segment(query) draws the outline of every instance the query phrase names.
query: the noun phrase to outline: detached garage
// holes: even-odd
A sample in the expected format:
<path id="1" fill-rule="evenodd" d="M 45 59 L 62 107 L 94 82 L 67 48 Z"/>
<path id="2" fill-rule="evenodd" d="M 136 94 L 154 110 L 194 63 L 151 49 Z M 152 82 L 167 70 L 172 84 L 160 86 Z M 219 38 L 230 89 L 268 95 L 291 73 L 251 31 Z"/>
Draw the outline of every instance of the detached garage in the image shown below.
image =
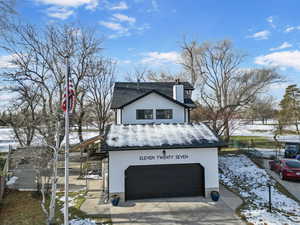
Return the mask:
<path id="1" fill-rule="evenodd" d="M 109 195 L 119 195 L 122 200 L 131 200 L 151 198 L 177 197 L 198 196 L 206 196 L 213 190 L 219 190 L 218 171 L 218 148 L 224 145 L 214 133 L 204 124 L 199 123 L 197 124 L 164 124 L 132 125 L 111 125 L 108 129 L 103 143 L 102 150 L 108 151 L 108 172 L 107 183 Z"/>

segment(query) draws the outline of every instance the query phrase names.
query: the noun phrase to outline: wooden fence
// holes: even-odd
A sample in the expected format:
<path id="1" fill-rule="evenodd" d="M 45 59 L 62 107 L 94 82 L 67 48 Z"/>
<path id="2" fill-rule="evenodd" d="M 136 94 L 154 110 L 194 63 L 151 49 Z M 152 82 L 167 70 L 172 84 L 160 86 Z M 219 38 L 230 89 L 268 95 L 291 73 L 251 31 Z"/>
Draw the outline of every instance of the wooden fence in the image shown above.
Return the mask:
<path id="1" fill-rule="evenodd" d="M 4 194 L 6 178 L 5 176 L 0 176 L 0 203 L 2 201 Z"/>
<path id="2" fill-rule="evenodd" d="M 0 201 L 1 203 L 4 196 L 4 194 L 6 183 L 6 179 L 8 174 L 9 168 L 9 161 L 11 153 L 11 146 L 9 146 L 9 151 L 7 155 L 3 170 L 1 171 L 0 169 Z"/>

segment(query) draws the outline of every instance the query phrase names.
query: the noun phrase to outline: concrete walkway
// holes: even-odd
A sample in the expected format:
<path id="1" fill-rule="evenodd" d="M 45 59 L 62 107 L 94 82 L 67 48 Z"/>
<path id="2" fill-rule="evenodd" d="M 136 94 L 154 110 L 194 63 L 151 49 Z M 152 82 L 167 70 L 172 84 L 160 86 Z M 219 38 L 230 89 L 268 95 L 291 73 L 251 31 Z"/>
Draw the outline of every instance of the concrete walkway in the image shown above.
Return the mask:
<path id="1" fill-rule="evenodd" d="M 278 174 L 273 171 L 272 172 L 269 168 L 269 163 L 268 165 L 269 160 L 264 160 L 264 166 L 268 174 L 272 176 L 275 180 L 285 187 L 299 202 L 300 200 L 300 181 L 287 181 L 281 180 Z"/>
<path id="2" fill-rule="evenodd" d="M 235 213 L 235 209 L 242 203 L 241 199 L 232 193 L 221 187 L 220 189 L 221 197 L 218 202 L 211 201 L 210 198 L 197 197 L 173 198 L 151 199 L 134 201 L 129 201 L 116 207 L 111 206 L 111 204 L 99 204 L 99 198 L 90 198 L 82 205 L 81 210 L 85 212 L 89 215 L 94 215 L 111 216 L 112 222 L 114 224 L 131 225 L 131 224 L 138 225 L 156 225 L 160 224 L 167 225 L 181 224 L 184 225 L 188 224 L 195 225 L 199 224 L 204 225 L 235 225 L 245 224 Z"/>

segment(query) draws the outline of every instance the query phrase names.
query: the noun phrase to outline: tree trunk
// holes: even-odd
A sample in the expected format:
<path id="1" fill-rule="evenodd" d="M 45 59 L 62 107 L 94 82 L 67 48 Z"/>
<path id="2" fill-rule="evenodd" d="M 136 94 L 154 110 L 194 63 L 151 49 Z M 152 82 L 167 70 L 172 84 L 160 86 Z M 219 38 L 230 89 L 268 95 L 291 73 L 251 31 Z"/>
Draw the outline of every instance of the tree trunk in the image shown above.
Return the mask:
<path id="1" fill-rule="evenodd" d="M 60 122 L 58 122 L 57 126 L 56 141 L 56 145 L 54 150 L 53 165 L 53 171 L 52 182 L 51 187 L 52 185 L 51 196 L 50 204 L 49 209 L 50 207 L 49 214 L 49 220 L 50 224 L 54 224 L 55 222 L 55 212 L 56 200 L 57 182 L 57 168 L 58 156 L 58 152 L 60 144 Z"/>
<path id="2" fill-rule="evenodd" d="M 81 111 L 78 119 L 78 135 L 80 143 L 82 143 L 84 141 L 82 132 L 82 128 L 83 120 L 85 113 L 83 110 L 82 113 Z"/>
<path id="3" fill-rule="evenodd" d="M 227 118 L 224 123 L 225 129 L 224 141 L 227 143 L 229 142 L 230 138 L 230 133 L 229 122 Z"/>

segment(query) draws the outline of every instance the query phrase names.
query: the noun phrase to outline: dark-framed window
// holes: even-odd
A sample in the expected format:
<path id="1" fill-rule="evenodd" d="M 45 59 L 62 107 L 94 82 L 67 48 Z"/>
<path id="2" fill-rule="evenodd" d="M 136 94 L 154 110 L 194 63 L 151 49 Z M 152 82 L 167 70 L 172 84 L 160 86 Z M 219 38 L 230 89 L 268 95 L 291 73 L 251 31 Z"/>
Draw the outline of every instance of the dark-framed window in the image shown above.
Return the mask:
<path id="1" fill-rule="evenodd" d="M 173 110 L 171 109 L 157 109 L 156 112 L 156 119 L 172 119 L 173 117 Z"/>
<path id="2" fill-rule="evenodd" d="M 153 119 L 153 110 L 151 109 L 140 109 L 136 110 L 136 119 L 138 120 L 142 120 Z"/>

